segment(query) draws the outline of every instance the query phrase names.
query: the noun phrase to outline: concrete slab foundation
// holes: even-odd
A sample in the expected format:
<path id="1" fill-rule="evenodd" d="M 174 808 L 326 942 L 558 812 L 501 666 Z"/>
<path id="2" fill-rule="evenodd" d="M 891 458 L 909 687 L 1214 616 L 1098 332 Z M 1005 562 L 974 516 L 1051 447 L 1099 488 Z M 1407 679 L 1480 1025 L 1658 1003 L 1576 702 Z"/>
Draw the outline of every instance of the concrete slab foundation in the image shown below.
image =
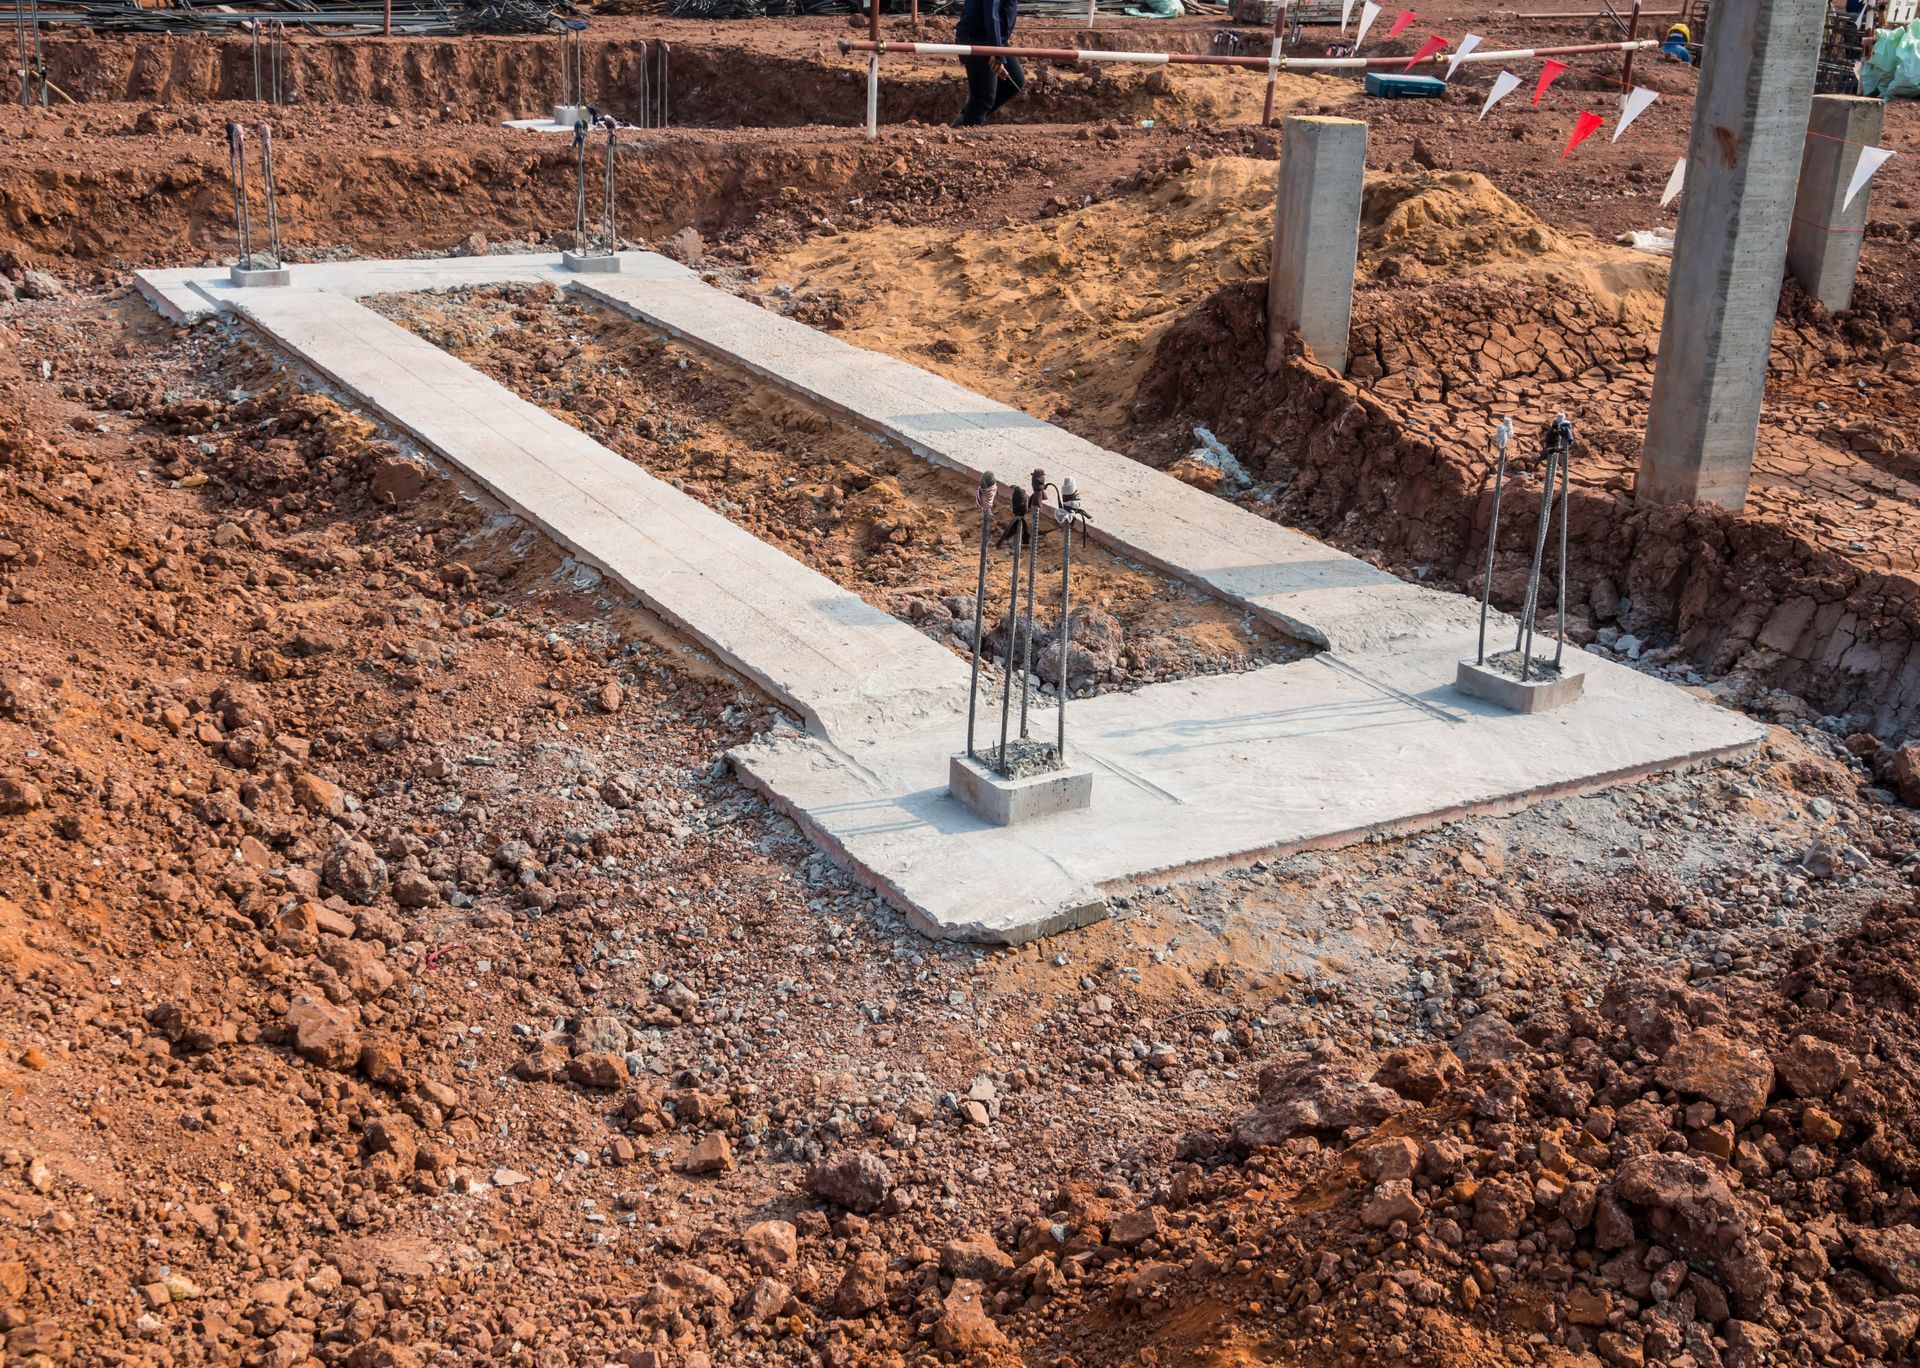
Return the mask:
<path id="1" fill-rule="evenodd" d="M 1577 666 L 1562 669 L 1550 678 L 1535 677 L 1523 680 L 1491 665 L 1464 659 L 1458 663 L 1455 688 L 1464 695 L 1490 702 L 1511 712 L 1524 713 L 1546 712 L 1572 704 L 1583 693 L 1585 672 Z"/>
<path id="2" fill-rule="evenodd" d="M 565 268 L 574 272 L 600 274 L 614 274 L 620 270 L 620 259 L 618 254 L 569 251 L 562 252 L 562 261 Z"/>
<path id="3" fill-rule="evenodd" d="M 1764 380 L 1826 6 L 1806 0 L 1715 0 L 1709 15 L 1650 408 L 1635 493 L 1644 502 L 1711 502 L 1737 512 L 1744 506 L 1757 434 Z"/>
<path id="4" fill-rule="evenodd" d="M 1282 353 L 1296 333 L 1317 362 L 1343 374 L 1347 363 L 1353 283 L 1365 169 L 1366 123 L 1356 120 L 1314 116 L 1288 116 L 1283 120 L 1268 304 L 1270 357 Z"/>
<path id="5" fill-rule="evenodd" d="M 1871 181 L 1846 205 L 1842 204 L 1863 147 L 1879 145 L 1885 106 L 1879 98 L 1836 95 L 1815 95 L 1802 157 L 1787 251 L 1788 270 L 1808 293 L 1833 312 L 1849 308 L 1867 221 Z"/>
<path id="6" fill-rule="evenodd" d="M 959 752 L 950 757 L 948 791 L 974 812 L 1001 827 L 1088 808 L 1092 795 L 1092 773 L 1083 767 L 1070 766 L 1020 778 L 1006 778 L 978 760 Z"/>
<path id="7" fill-rule="evenodd" d="M 1404 583 L 1327 546 L 896 360 L 863 351 L 745 303 L 657 255 L 624 253 L 619 276 L 577 277 L 554 255 L 294 266 L 291 289 L 246 292 L 218 272 L 143 272 L 138 287 L 172 318 L 231 311 L 448 462 L 802 716 L 808 729 L 779 727 L 731 754 L 738 773 L 931 936 L 1017 943 L 1101 917 L 1109 891 L 1181 871 L 1407 831 L 1739 752 L 1765 735 L 1756 722 L 1614 663 L 1583 655 L 1584 696 L 1550 713 L 1514 713 L 1455 690 L 1459 658 L 1473 654 L 1478 604 Z M 1045 468 L 1079 480 L 1103 540 L 1125 555 L 1213 592 L 1328 648 L 1308 659 L 1238 674 L 1182 680 L 1074 703 L 1072 757 L 1099 789 L 1091 806 L 1001 826 L 951 794 L 953 750 L 965 733 L 965 662 L 442 352 L 352 301 L 360 295 L 475 285 L 543 280 L 606 301 L 956 470 Z M 1033 718 L 1034 735 L 1054 734 L 1044 707 Z"/>

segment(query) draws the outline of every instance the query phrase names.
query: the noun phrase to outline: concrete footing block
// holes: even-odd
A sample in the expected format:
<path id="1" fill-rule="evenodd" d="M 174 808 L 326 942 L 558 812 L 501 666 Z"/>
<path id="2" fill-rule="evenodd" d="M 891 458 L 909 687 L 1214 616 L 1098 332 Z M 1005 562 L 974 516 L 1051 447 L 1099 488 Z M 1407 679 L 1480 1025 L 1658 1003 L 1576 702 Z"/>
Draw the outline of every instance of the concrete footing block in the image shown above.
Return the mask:
<path id="1" fill-rule="evenodd" d="M 571 130 L 579 122 L 591 120 L 588 106 L 562 106 L 554 106 L 554 123 Z"/>
<path id="2" fill-rule="evenodd" d="M 586 273 L 618 273 L 621 267 L 618 253 L 585 253 L 568 250 L 562 253 L 564 267 L 571 271 Z"/>
<path id="3" fill-rule="evenodd" d="M 1493 665 L 1462 659 L 1458 663 L 1455 685 L 1457 691 L 1518 713 L 1540 713 L 1564 707 L 1576 701 L 1583 693 L 1585 672 L 1577 667 L 1565 665 L 1550 678 L 1535 676 L 1525 681 Z"/>
<path id="4" fill-rule="evenodd" d="M 291 284 L 290 270 L 284 266 L 273 268 L 250 268 L 236 265 L 230 268 L 230 283 L 237 287 L 283 287 Z"/>
<path id="5" fill-rule="evenodd" d="M 996 825 L 1007 826 L 1050 815 L 1086 809 L 1091 803 L 1092 773 L 1086 768 L 1070 766 L 1016 779 L 1006 779 L 985 764 L 961 752 L 950 757 L 949 792 L 977 814 Z"/>

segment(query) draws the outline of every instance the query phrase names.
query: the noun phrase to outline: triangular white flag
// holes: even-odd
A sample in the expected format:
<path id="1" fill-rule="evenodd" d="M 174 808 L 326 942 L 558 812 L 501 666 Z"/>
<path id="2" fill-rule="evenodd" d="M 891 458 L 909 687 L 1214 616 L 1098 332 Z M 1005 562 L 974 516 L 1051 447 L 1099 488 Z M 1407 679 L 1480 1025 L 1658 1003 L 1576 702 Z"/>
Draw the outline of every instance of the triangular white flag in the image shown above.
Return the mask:
<path id="1" fill-rule="evenodd" d="M 1659 92 L 1645 87 L 1636 87 L 1623 97 L 1622 110 L 1612 141 L 1616 142 L 1629 125 L 1657 99 Z"/>
<path id="2" fill-rule="evenodd" d="M 1664 208 L 1680 193 L 1685 176 L 1686 160 L 1682 158 L 1676 162 L 1663 191 L 1659 205 Z"/>
<path id="3" fill-rule="evenodd" d="M 1360 21 L 1353 45 L 1353 50 L 1357 52 L 1363 42 L 1370 27 L 1381 11 L 1381 6 L 1372 0 L 1364 0 Z"/>
<path id="4" fill-rule="evenodd" d="M 1503 70 L 1496 78 L 1479 116 L 1482 121 L 1495 103 L 1509 95 L 1521 85 L 1521 79 L 1509 72 Z"/>
<path id="5" fill-rule="evenodd" d="M 1849 182 L 1842 206 L 1843 212 L 1849 207 L 1853 199 L 1865 186 L 1879 168 L 1896 153 L 1891 149 L 1876 147 L 1862 147 L 1860 156 Z"/>
<path id="6" fill-rule="evenodd" d="M 1446 79 L 1451 80 L 1461 61 L 1482 41 L 1481 36 L 1469 33 L 1464 36 L 1450 59 Z"/>
<path id="7" fill-rule="evenodd" d="M 1344 36 L 1350 21 L 1354 0 L 1343 0 L 1341 31 Z"/>

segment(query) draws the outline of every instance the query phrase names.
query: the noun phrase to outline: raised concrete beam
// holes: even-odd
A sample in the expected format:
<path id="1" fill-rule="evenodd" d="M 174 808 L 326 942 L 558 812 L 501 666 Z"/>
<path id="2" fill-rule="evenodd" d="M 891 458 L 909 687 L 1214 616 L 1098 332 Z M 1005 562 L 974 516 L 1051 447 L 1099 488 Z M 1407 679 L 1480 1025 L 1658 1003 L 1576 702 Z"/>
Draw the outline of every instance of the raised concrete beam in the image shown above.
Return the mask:
<path id="1" fill-rule="evenodd" d="M 1312 116 L 1288 116 L 1283 122 L 1282 153 L 1279 166 L 1268 304 L 1270 364 L 1284 353 L 1290 332 L 1297 332 L 1316 362 L 1343 374 L 1347 363 L 1353 285 L 1365 168 L 1366 124 L 1357 120 Z"/>
<path id="2" fill-rule="evenodd" d="M 496 498 L 805 719 L 810 731 L 857 750 L 864 739 L 893 728 L 932 723 L 954 736 L 962 734 L 968 673 L 962 660 L 905 623 L 881 611 L 433 345 L 344 296 L 319 289 L 233 290 L 231 307 L 282 346 L 482 485 Z"/>
<path id="3" fill-rule="evenodd" d="M 1862 147 L 1879 144 L 1885 106 L 1878 98 L 1838 95 L 1817 95 L 1813 98 L 1787 250 L 1788 270 L 1804 289 L 1832 312 L 1849 308 L 1868 212 L 1870 182 L 1843 208 L 1847 187 L 1857 165 Z"/>
<path id="4" fill-rule="evenodd" d="M 1821 0 L 1716 0 L 1710 11 L 1652 397 L 1635 493 L 1643 502 L 1709 501 L 1738 512 L 1746 497 L 1797 177 L 1826 6 Z"/>

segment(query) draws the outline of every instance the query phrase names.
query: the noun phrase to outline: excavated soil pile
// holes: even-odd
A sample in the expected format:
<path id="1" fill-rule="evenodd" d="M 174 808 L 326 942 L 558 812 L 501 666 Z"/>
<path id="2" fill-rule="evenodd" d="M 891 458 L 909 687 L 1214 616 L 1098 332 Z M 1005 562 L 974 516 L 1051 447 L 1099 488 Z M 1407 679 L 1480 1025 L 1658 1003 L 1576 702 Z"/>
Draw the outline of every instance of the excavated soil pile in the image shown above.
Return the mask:
<path id="1" fill-rule="evenodd" d="M 754 533 L 960 653 L 971 647 L 979 531 L 972 482 L 805 407 L 764 384 L 716 365 L 609 310 L 540 287 L 378 300 L 376 307 Z M 1297 658 L 1308 648 L 1276 634 L 1244 613 L 1082 542 L 1076 551 L 1069 679 L 1078 690 L 1122 687 Z M 1032 660 L 1041 679 L 1058 680 L 1058 540 L 1050 536 L 1041 546 Z M 985 630 L 988 651 L 1003 659 L 1009 642 L 1024 651 L 1026 634 L 1006 604 L 1007 553 L 993 555 Z M 1008 496 L 1003 495 L 994 536 L 1004 529 Z M 1024 480 L 1026 471 L 1003 471 L 1003 481 Z"/>
<path id="2" fill-rule="evenodd" d="M 1764 436 L 1748 515 L 1706 507 L 1637 507 L 1629 492 L 1651 378 L 1651 340 L 1622 327 L 1615 301 L 1533 281 L 1361 292 L 1356 302 L 1357 383 L 1296 358 L 1270 373 L 1251 367 L 1267 346 L 1263 291 L 1253 285 L 1222 290 L 1164 335 L 1134 411 L 1144 441 L 1172 447 L 1194 421 L 1206 422 L 1273 486 L 1256 506 L 1382 559 L 1477 592 L 1491 492 L 1491 428 L 1503 412 L 1520 416 L 1518 479 L 1503 513 L 1495 601 L 1518 604 L 1538 500 L 1528 453 L 1543 416 L 1565 410 L 1576 422 L 1572 559 L 1576 638 L 1603 647 L 1656 640 L 1713 674 L 1732 674 L 1737 698 L 1778 687 L 1890 738 L 1904 733 L 1920 711 L 1920 659 L 1912 656 L 1920 607 L 1909 541 L 1898 533 L 1920 492 L 1893 460 L 1854 453 L 1883 445 L 1888 421 L 1909 409 L 1919 352 L 1906 317 L 1842 332 L 1809 321 L 1776 329 L 1772 391 L 1781 398 Z M 1860 415 L 1858 380 L 1869 375 L 1879 404 Z M 1859 313 L 1872 319 L 1872 290 L 1864 289 Z"/>
<path id="3" fill-rule="evenodd" d="M 1262 1069 L 1251 1108 L 1227 1131 L 1193 1133 L 1183 1147 L 1194 1163 L 1135 1206 L 1072 1184 L 1023 1226 L 1017 1251 L 990 1284 L 1055 1291 L 1048 1340 L 1086 1362 L 1113 1361 L 1138 1344 L 1141 1362 L 1525 1362 L 1688 1363 L 1743 1368 L 1797 1362 L 1909 1361 L 1920 1317 L 1920 1121 L 1910 1082 L 1920 1065 L 1920 984 L 1910 958 L 1920 919 L 1912 906 L 1883 905 L 1830 947 L 1805 947 L 1794 970 L 1764 985 L 1634 981 L 1611 989 L 1596 1009 L 1550 1005 L 1514 1018 L 1487 1011 L 1451 1042 L 1390 1052 L 1374 1067 L 1322 1048 Z M 1105 1255 L 1062 1283 L 1061 1271 L 1095 1246 Z"/>

